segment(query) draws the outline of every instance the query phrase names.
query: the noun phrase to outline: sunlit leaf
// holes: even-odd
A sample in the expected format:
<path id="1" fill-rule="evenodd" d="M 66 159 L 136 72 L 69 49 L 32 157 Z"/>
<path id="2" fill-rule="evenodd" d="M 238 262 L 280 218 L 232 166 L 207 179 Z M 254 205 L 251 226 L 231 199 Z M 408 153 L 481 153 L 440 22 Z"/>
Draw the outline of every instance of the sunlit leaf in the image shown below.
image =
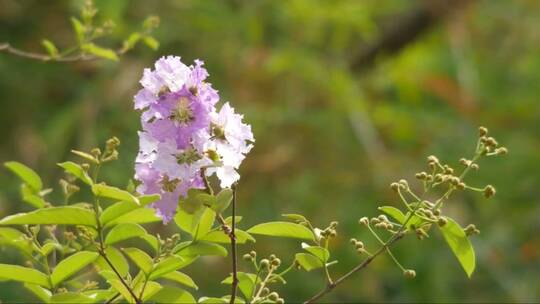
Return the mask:
<path id="1" fill-rule="evenodd" d="M 4 162 L 4 166 L 17 175 L 23 181 L 29 185 L 33 190 L 37 192 L 41 191 L 43 185 L 41 179 L 37 173 L 30 168 L 23 164 L 15 161 Z"/>
<path id="2" fill-rule="evenodd" d="M 222 190 L 216 195 L 216 203 L 212 207 L 217 213 L 221 213 L 226 210 L 232 201 L 233 197 L 233 192 L 230 188 L 226 188 Z"/>
<path id="3" fill-rule="evenodd" d="M 105 244 L 109 245 L 128 239 L 144 235 L 146 234 L 146 230 L 138 224 L 130 223 L 124 223 L 113 227 L 107 235 L 105 240 Z"/>
<path id="4" fill-rule="evenodd" d="M 4 264 L 0 264 L 0 279 L 11 280 L 33 284 L 36 284 L 41 286 L 51 288 L 47 275 L 37 270 L 17 265 Z"/>
<path id="5" fill-rule="evenodd" d="M 212 242 L 217 243 L 226 243 L 226 244 L 230 243 L 230 237 L 221 230 L 214 230 L 203 236 L 199 238 L 199 240 Z M 237 244 L 243 244 L 248 241 L 255 242 L 255 238 L 248 233 L 239 229 L 235 229 L 235 233 L 236 239 Z"/>
<path id="6" fill-rule="evenodd" d="M 195 298 L 188 292 L 182 289 L 174 287 L 169 286 L 165 286 L 158 291 L 158 292 L 148 299 L 148 302 L 163 303 L 196 303 Z"/>
<path id="7" fill-rule="evenodd" d="M 145 301 L 150 298 L 158 292 L 159 290 L 163 288 L 159 283 L 151 281 L 148 281 L 146 284 L 144 291 L 142 295 L 142 300 Z M 136 294 L 140 294 L 141 290 L 137 289 L 136 290 Z M 144 284 L 140 287 L 144 286 Z"/>
<path id="8" fill-rule="evenodd" d="M 150 279 L 155 279 L 161 277 L 161 276 L 184 267 L 188 263 L 184 259 L 179 256 L 170 256 L 155 265 L 153 270 L 150 276 Z"/>
<path id="9" fill-rule="evenodd" d="M 450 247 L 452 251 L 457 258 L 469 278 L 474 271 L 475 267 L 475 253 L 471 243 L 464 230 L 460 226 L 459 224 L 452 219 L 447 217 L 447 222 L 443 227 L 438 226 L 444 237 L 447 243 Z"/>
<path id="10" fill-rule="evenodd" d="M 24 283 L 24 287 L 37 297 L 41 302 L 45 303 L 49 303 L 52 294 L 51 291 L 36 284 Z"/>
<path id="11" fill-rule="evenodd" d="M 77 18 L 73 17 L 71 19 L 73 29 L 75 33 L 77 40 L 79 44 L 83 43 L 85 39 L 85 28 L 84 26 Z"/>
<path id="12" fill-rule="evenodd" d="M 6 217 L 0 221 L 0 225 L 9 225 L 26 224 L 30 225 L 35 224 L 41 224 L 45 225 L 54 224 L 75 225 L 92 226 L 96 226 L 96 222 L 95 213 L 91 210 L 69 206 L 62 207 L 55 207 L 40 209 L 27 213 L 20 213 Z"/>
<path id="13" fill-rule="evenodd" d="M 102 184 L 93 184 L 92 189 L 93 193 L 97 196 L 109 198 L 123 201 L 132 202 L 138 205 L 140 205 L 138 198 L 134 196 L 130 193 L 124 190 L 115 187 Z"/>
<path id="14" fill-rule="evenodd" d="M 21 186 L 21 192 L 22 200 L 37 208 L 43 208 L 45 205 L 45 201 L 40 195 L 36 194 L 34 190 L 28 185 L 28 184 L 24 183 Z"/>
<path id="15" fill-rule="evenodd" d="M 54 287 L 77 272 L 86 266 L 94 261 L 98 258 L 99 254 L 95 252 L 84 251 L 80 251 L 68 257 L 60 262 L 55 268 L 51 275 L 51 279 Z"/>
<path id="16" fill-rule="evenodd" d="M 406 216 L 398 209 L 394 207 L 390 206 L 381 206 L 383 207 L 378 207 L 378 209 L 387 214 L 396 220 L 399 224 L 403 224 L 405 222 L 406 218 Z"/>
<path id="17" fill-rule="evenodd" d="M 116 219 L 121 216 L 134 210 L 147 205 L 156 201 L 160 199 L 160 195 L 154 194 L 156 195 L 149 195 L 138 197 L 140 205 L 134 202 L 130 201 L 123 201 L 117 202 L 112 205 L 103 211 L 103 212 L 100 216 L 100 220 L 103 224 L 107 224 L 110 221 Z"/>
<path id="18" fill-rule="evenodd" d="M 143 42 L 150 48 L 154 50 L 157 50 L 159 47 L 159 42 L 153 37 L 148 35 L 143 37 Z"/>
<path id="19" fill-rule="evenodd" d="M 200 221 L 205 211 L 206 207 L 199 209 L 195 212 L 191 214 L 187 212 L 181 208 L 179 208 L 177 213 L 174 218 L 175 222 L 180 229 L 188 233 L 193 236 L 195 236 L 197 232 L 197 228 Z"/>
<path id="20" fill-rule="evenodd" d="M 227 304 L 231 302 L 226 299 L 222 298 L 210 297 L 200 297 L 197 303 L 202 304 Z"/>
<path id="21" fill-rule="evenodd" d="M 181 256 L 199 256 L 214 255 L 226 257 L 228 253 L 224 247 L 217 244 L 204 241 L 197 241 L 193 243 L 191 242 L 185 242 L 181 243 L 175 247 L 173 251 L 177 254 Z"/>
<path id="22" fill-rule="evenodd" d="M 282 214 L 282 216 L 288 219 L 300 222 L 308 222 L 308 221 L 303 215 L 297 214 Z"/>
<path id="23" fill-rule="evenodd" d="M 84 51 L 94 55 L 98 57 L 115 61 L 119 60 L 118 56 L 114 50 L 102 47 L 97 45 L 93 43 L 84 43 L 81 47 Z"/>
<path id="24" fill-rule="evenodd" d="M 310 271 L 314 269 L 320 268 L 324 266 L 323 262 L 317 257 L 311 254 L 303 253 L 297 253 L 295 256 L 296 260 L 302 268 L 306 270 L 306 271 Z"/>
<path id="25" fill-rule="evenodd" d="M 329 260 L 330 254 L 328 250 L 322 247 L 318 246 L 311 246 L 305 243 L 302 243 L 302 248 L 308 252 L 315 256 L 321 260 L 321 262 L 325 263 Z"/>
<path id="26" fill-rule="evenodd" d="M 146 223 L 159 222 L 163 220 L 155 214 L 155 210 L 151 208 L 138 208 L 108 222 L 107 226 L 109 226 L 124 223 L 136 223 L 141 224 Z"/>
<path id="27" fill-rule="evenodd" d="M 53 295 L 50 299 L 51 303 L 64 303 L 68 304 L 79 303 L 83 304 L 84 303 L 95 303 L 95 299 L 80 293 L 72 292 L 66 292 L 62 293 L 58 293 Z"/>
<path id="28" fill-rule="evenodd" d="M 249 299 L 250 298 L 251 298 L 253 294 L 253 290 L 255 286 L 256 275 L 251 273 L 239 272 L 237 272 L 238 282 L 238 286 L 240 290 L 245 297 Z M 232 284 L 233 279 L 232 278 L 232 274 L 225 279 L 220 283 L 225 284 Z"/>
<path id="29" fill-rule="evenodd" d="M 207 234 L 211 229 L 214 223 L 215 218 L 216 214 L 212 209 L 208 208 L 204 208 L 204 211 L 199 221 L 194 237 L 194 239 L 198 239 L 201 236 L 203 236 Z"/>
<path id="30" fill-rule="evenodd" d="M 137 248 L 125 248 L 121 250 L 130 258 L 130 260 L 137 265 L 144 273 L 148 274 L 152 271 L 153 263 L 152 259 L 148 254 L 141 250 Z"/>
<path id="31" fill-rule="evenodd" d="M 129 265 L 127 261 L 124 257 L 119 250 L 112 246 L 108 246 L 105 250 L 106 256 L 111 262 L 120 274 L 121 276 L 125 277 L 129 271 Z M 95 262 L 95 264 L 101 271 L 106 270 L 113 270 L 110 266 L 101 255 Z"/>
<path id="32" fill-rule="evenodd" d="M 188 275 L 178 271 L 174 271 L 172 272 L 171 272 L 161 276 L 160 278 L 176 282 L 177 283 L 193 288 L 197 291 L 198 287 L 191 277 L 188 276 Z"/>
<path id="33" fill-rule="evenodd" d="M 23 233 L 16 229 L 8 227 L 0 227 L 0 244 L 5 244 L 13 246 L 24 252 L 28 254 L 32 253 L 34 247 L 32 241 L 28 239 L 28 237 Z"/>
<path id="34" fill-rule="evenodd" d="M 254 226 L 247 231 L 248 233 L 255 234 L 271 236 L 279 237 L 298 238 L 298 239 L 315 240 L 314 234 L 307 228 L 299 224 L 288 222 L 267 222 L 269 223 L 264 223 Z"/>
<path id="35" fill-rule="evenodd" d="M 61 163 L 57 164 L 64 169 L 67 173 L 69 173 L 79 179 L 85 183 L 89 185 L 93 184 L 92 180 L 84 169 L 79 165 L 73 162 L 68 161 L 68 162 Z"/>
<path id="36" fill-rule="evenodd" d="M 50 57 L 54 58 L 58 56 L 58 50 L 54 44 L 54 43 L 49 40 L 45 39 L 43 39 L 42 42 L 43 47 L 45 48 Z"/>

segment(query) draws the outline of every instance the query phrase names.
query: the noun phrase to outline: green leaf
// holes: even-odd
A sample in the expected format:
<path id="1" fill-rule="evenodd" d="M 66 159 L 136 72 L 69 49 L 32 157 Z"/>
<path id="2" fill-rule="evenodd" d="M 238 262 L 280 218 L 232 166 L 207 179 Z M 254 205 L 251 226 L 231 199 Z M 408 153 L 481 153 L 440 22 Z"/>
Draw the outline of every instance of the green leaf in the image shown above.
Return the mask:
<path id="1" fill-rule="evenodd" d="M 208 208 L 204 208 L 204 211 L 201 217 L 194 236 L 194 240 L 198 239 L 200 237 L 198 236 L 203 236 L 207 234 L 211 229 L 213 225 L 215 220 L 216 214 L 212 209 Z"/>
<path id="2" fill-rule="evenodd" d="M 136 303 L 136 302 L 131 295 L 129 291 L 120 280 L 112 278 L 108 279 L 107 278 L 107 282 L 119 293 L 130 303 Z"/>
<path id="3" fill-rule="evenodd" d="M 163 303 L 196 303 L 195 298 L 188 292 L 182 289 L 174 287 L 169 286 L 165 286 L 158 291 L 158 292 L 148 299 L 148 302 Z"/>
<path id="4" fill-rule="evenodd" d="M 23 201 L 24 201 L 28 203 L 37 208 L 43 208 L 45 205 L 45 201 L 40 195 L 36 194 L 34 190 L 28 185 L 28 184 L 24 183 L 21 186 L 21 194 Z"/>
<path id="5" fill-rule="evenodd" d="M 207 197 L 207 194 L 203 191 L 199 189 L 189 189 L 186 197 L 181 197 L 179 205 L 181 210 L 183 210 L 189 214 L 194 214 L 200 211 L 200 209 L 204 208 L 204 204 Z"/>
<path id="6" fill-rule="evenodd" d="M 177 271 L 172 271 L 174 272 L 171 272 L 161 276 L 160 278 L 172 281 L 195 289 L 196 290 L 198 290 L 198 287 L 191 277 L 181 272 Z"/>
<path id="7" fill-rule="evenodd" d="M 214 255 L 226 257 L 228 253 L 224 247 L 217 244 L 204 241 L 199 241 L 195 242 L 184 242 L 177 245 L 172 251 L 181 256 L 201 256 Z"/>
<path id="8" fill-rule="evenodd" d="M 226 225 L 232 225 L 232 216 L 229 216 L 224 220 Z M 237 224 L 241 222 L 243 218 L 242 216 L 235 216 L 235 224 Z"/>
<path id="9" fill-rule="evenodd" d="M 107 257 L 115 267 L 120 274 L 120 275 L 124 277 L 128 274 L 129 270 L 129 265 L 127 261 L 120 251 L 114 247 L 109 246 L 105 249 L 105 253 Z M 100 256 L 95 262 L 95 264 L 101 271 L 108 270 L 113 270 L 108 264 L 103 257 Z"/>
<path id="10" fill-rule="evenodd" d="M 99 164 L 99 160 L 97 159 L 92 155 L 88 153 L 76 150 L 71 150 L 71 154 L 72 153 L 89 161 L 95 164 Z"/>
<path id="11" fill-rule="evenodd" d="M 197 303 L 202 304 L 227 304 L 231 302 L 226 299 L 222 298 L 210 297 L 200 297 Z"/>
<path id="12" fill-rule="evenodd" d="M 221 243 L 230 244 L 230 237 L 221 230 L 214 230 L 203 236 L 199 240 L 212 242 L 217 243 Z M 255 242 L 256 240 L 248 233 L 243 230 L 235 229 L 235 233 L 236 239 L 237 244 L 243 244 L 248 241 Z"/>
<path id="13" fill-rule="evenodd" d="M 446 217 L 447 223 L 441 227 L 437 225 L 442 233 L 447 243 L 450 247 L 452 251 L 457 258 L 469 278 L 470 278 L 475 268 L 475 254 L 474 249 L 464 230 L 460 226 L 457 222 L 450 218 Z"/>
<path id="14" fill-rule="evenodd" d="M 270 222 L 266 223 L 259 224 L 247 230 L 248 233 L 255 234 L 280 237 L 285 237 L 303 239 L 315 241 L 315 237 L 311 230 L 299 224 L 288 222 Z"/>
<path id="15" fill-rule="evenodd" d="M 222 190 L 216 195 L 216 202 L 214 206 L 212 207 L 217 213 L 221 213 L 226 210 L 232 201 L 233 197 L 233 192 L 230 188 L 226 188 Z"/>
<path id="16" fill-rule="evenodd" d="M 158 222 L 163 220 L 155 214 L 155 210 L 151 208 L 138 208 L 119 217 L 108 222 L 107 226 L 109 226 L 124 223 L 140 223 L 138 224 Z"/>
<path id="17" fill-rule="evenodd" d="M 147 281 L 142 297 L 143 302 L 147 302 L 145 301 L 150 298 L 163 288 L 159 283 L 151 281 Z M 136 290 L 136 294 L 140 294 L 141 290 L 144 285 L 145 284 L 141 284 L 140 286 L 141 287 Z"/>
<path id="18" fill-rule="evenodd" d="M 43 273 L 37 270 L 17 265 L 4 264 L 0 264 L 0 279 L 11 280 L 35 284 L 50 288 L 48 277 Z"/>
<path id="19" fill-rule="evenodd" d="M 13 161 L 4 162 L 4 166 L 10 170 L 18 176 L 22 180 L 26 183 L 36 192 L 41 191 L 43 186 L 41 179 L 37 173 L 30 168 L 21 163 Z"/>
<path id="20" fill-rule="evenodd" d="M 199 209 L 195 212 L 191 214 L 187 212 L 181 208 L 179 208 L 177 213 L 174 218 L 175 222 L 180 229 L 188 233 L 192 236 L 195 236 L 197 232 L 197 228 L 200 221 L 205 211 L 206 207 Z"/>
<path id="21" fill-rule="evenodd" d="M 282 216 L 286 218 L 294 221 L 303 222 L 308 222 L 308 221 L 303 215 L 297 214 L 282 214 Z"/>
<path id="22" fill-rule="evenodd" d="M 248 299 L 252 297 L 253 293 L 253 290 L 255 286 L 256 275 L 251 273 L 239 272 L 237 272 L 238 282 L 239 280 L 238 286 L 240 290 L 244 295 Z M 230 276 L 228 277 L 221 282 L 223 284 L 232 284 L 232 275 L 228 275 Z"/>
<path id="23" fill-rule="evenodd" d="M 85 38 L 85 28 L 84 26 L 77 18 L 73 17 L 71 19 L 73 29 L 75 33 L 78 43 L 81 44 L 84 42 Z"/>
<path id="24" fill-rule="evenodd" d="M 93 303 L 106 303 L 108 300 L 116 295 L 116 291 L 112 289 L 102 290 L 104 289 L 93 289 L 95 290 L 91 290 L 85 291 L 84 290 L 83 295 L 87 296 L 93 299 Z"/>
<path id="25" fill-rule="evenodd" d="M 100 217 L 100 220 L 104 225 L 113 220 L 129 212 L 139 208 L 147 205 L 160 199 L 160 195 L 154 194 L 156 195 L 149 195 L 138 197 L 140 205 L 130 201 L 122 201 L 115 203 L 103 211 Z"/>
<path id="26" fill-rule="evenodd" d="M 26 235 L 18 230 L 13 228 L 7 227 L 0 227 L 0 244 L 5 244 L 13 246 L 26 253 L 27 254 L 32 254 L 34 247 L 32 241 L 28 239 Z"/>
<path id="27" fill-rule="evenodd" d="M 111 229 L 107 236 L 105 240 L 105 244 L 109 245 L 128 239 L 141 236 L 147 233 L 145 229 L 138 224 L 130 223 L 124 223 L 118 225 Z"/>
<path id="28" fill-rule="evenodd" d="M 329 251 L 325 248 L 318 246 L 311 246 L 305 243 L 302 243 L 302 248 L 313 255 L 320 259 L 322 263 L 326 263 L 329 259 L 330 255 Z"/>
<path id="29" fill-rule="evenodd" d="M 52 241 L 43 245 L 41 249 L 41 254 L 44 256 L 48 256 L 50 253 L 56 249 L 57 250 L 63 250 L 62 245 L 59 244 L 53 241 Z"/>
<path id="30" fill-rule="evenodd" d="M 63 168 L 66 172 L 72 175 L 89 185 L 93 184 L 92 180 L 84 169 L 79 165 L 73 162 L 70 161 L 62 163 L 58 163 L 59 166 Z"/>
<path id="31" fill-rule="evenodd" d="M 91 210 L 69 206 L 62 207 L 55 207 L 40 209 L 27 213 L 20 213 L 6 217 L 0 221 L 0 225 L 9 225 L 26 224 L 30 225 L 35 224 L 41 224 L 46 225 L 50 224 L 73 225 L 96 226 L 95 213 Z"/>
<path id="32" fill-rule="evenodd" d="M 42 42 L 42 44 L 46 50 L 50 57 L 55 58 L 58 56 L 58 50 L 54 44 L 54 43 L 49 40 L 45 39 L 43 39 Z"/>
<path id="33" fill-rule="evenodd" d="M 80 251 L 68 257 L 60 262 L 55 268 L 51 275 L 51 278 L 53 286 L 57 286 L 57 285 L 97 259 L 99 255 L 97 252 Z"/>
<path id="34" fill-rule="evenodd" d="M 303 253 L 297 253 L 295 256 L 296 260 L 300 265 L 303 268 L 307 271 L 310 271 L 314 269 L 320 268 L 324 266 L 323 262 L 317 257 L 311 254 Z"/>
<path id="35" fill-rule="evenodd" d="M 154 50 L 157 50 L 159 47 L 159 43 L 154 37 L 150 36 L 144 36 L 143 38 L 143 42 L 150 48 Z"/>
<path id="36" fill-rule="evenodd" d="M 118 56 L 114 50 L 106 48 L 101 47 L 93 43 L 86 43 L 81 46 L 81 49 L 85 51 L 98 57 L 115 61 L 119 60 Z"/>
<path id="37" fill-rule="evenodd" d="M 80 293 L 72 292 L 65 292 L 52 295 L 51 299 L 49 300 L 53 303 L 67 303 L 65 304 L 79 303 L 83 304 L 84 303 L 95 303 L 95 299 L 91 297 L 84 295 Z"/>
<path id="38" fill-rule="evenodd" d="M 150 277 L 151 280 L 154 279 L 158 278 L 166 274 L 179 269 L 185 266 L 187 262 L 182 258 L 179 256 L 174 256 L 174 255 L 167 258 L 155 265 Z"/>
<path id="39" fill-rule="evenodd" d="M 129 50 L 133 48 L 138 43 L 141 38 L 141 34 L 137 32 L 133 32 L 135 33 L 130 34 L 128 38 L 124 41 L 124 49 Z"/>
<path id="40" fill-rule="evenodd" d="M 159 244 L 159 242 L 157 238 L 150 234 L 146 234 L 139 237 L 142 239 L 157 253 Z"/>
<path id="41" fill-rule="evenodd" d="M 148 274 L 152 271 L 153 263 L 152 258 L 147 254 L 143 251 L 137 248 L 124 248 L 122 251 L 146 274 Z"/>
<path id="42" fill-rule="evenodd" d="M 405 222 L 406 218 L 406 216 L 398 209 L 394 207 L 390 206 L 381 206 L 383 207 L 378 207 L 379 210 L 387 214 L 396 220 L 399 224 L 403 224 Z"/>
<path id="43" fill-rule="evenodd" d="M 102 184 L 93 184 L 92 189 L 93 193 L 97 196 L 109 198 L 124 201 L 132 202 L 138 205 L 140 205 L 139 199 L 128 192 L 115 187 Z"/>
<path id="44" fill-rule="evenodd" d="M 45 303 L 49 303 L 52 294 L 51 291 L 40 286 L 35 284 L 24 283 L 24 287 L 37 297 L 41 302 Z"/>

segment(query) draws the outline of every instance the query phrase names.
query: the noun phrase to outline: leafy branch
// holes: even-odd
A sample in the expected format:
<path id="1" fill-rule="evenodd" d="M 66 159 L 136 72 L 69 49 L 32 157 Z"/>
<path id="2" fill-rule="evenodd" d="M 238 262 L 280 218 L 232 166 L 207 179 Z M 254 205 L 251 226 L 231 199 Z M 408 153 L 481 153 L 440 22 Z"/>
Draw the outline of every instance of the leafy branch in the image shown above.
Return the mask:
<path id="1" fill-rule="evenodd" d="M 46 39 L 42 40 L 42 45 L 47 53 L 40 53 L 27 51 L 19 49 L 13 46 L 8 42 L 0 42 L 0 52 L 4 52 L 20 57 L 47 62 L 65 62 L 88 61 L 99 59 L 106 59 L 116 61 L 123 55 L 134 48 L 141 41 L 149 47 L 154 50 L 159 47 L 159 43 L 152 35 L 153 30 L 159 25 L 159 18 L 155 16 L 150 16 L 143 22 L 141 30 L 131 33 L 123 42 L 121 47 L 116 50 L 98 45 L 96 41 L 111 34 L 114 28 L 114 21 L 108 20 L 100 25 L 95 25 L 95 17 L 98 11 L 95 7 L 92 0 L 87 0 L 81 10 L 80 18 L 75 17 L 71 17 L 71 22 L 74 32 L 77 44 L 62 51 L 51 41 Z"/>

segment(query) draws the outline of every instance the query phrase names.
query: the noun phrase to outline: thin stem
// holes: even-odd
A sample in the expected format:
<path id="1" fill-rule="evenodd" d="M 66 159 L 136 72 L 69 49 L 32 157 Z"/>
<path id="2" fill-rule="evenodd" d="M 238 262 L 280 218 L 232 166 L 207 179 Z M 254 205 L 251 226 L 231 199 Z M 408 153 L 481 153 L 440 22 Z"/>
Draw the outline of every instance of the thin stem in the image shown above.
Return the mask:
<path id="1" fill-rule="evenodd" d="M 101 247 L 98 251 L 99 253 L 103 258 L 116 275 L 120 280 L 120 281 L 126 288 L 137 304 L 141 304 L 142 302 L 137 297 L 133 291 L 123 278 L 116 268 L 109 259 Z"/>
<path id="2" fill-rule="evenodd" d="M 45 62 L 49 61 L 62 62 L 88 61 L 95 60 L 100 57 L 88 55 L 83 54 L 79 54 L 67 57 L 60 56 L 56 57 L 51 56 L 39 53 L 30 52 L 22 50 L 12 47 L 9 43 L 5 42 L 0 44 L 0 52 L 4 51 L 10 54 L 25 58 L 33 59 Z"/>
<path id="3" fill-rule="evenodd" d="M 326 276 L 328 285 L 329 284 L 333 284 L 333 281 L 330 274 L 327 263 L 323 261 L 325 274 Z M 329 239 L 327 238 L 325 238 L 325 244 L 324 248 L 327 249 L 328 249 Z"/>
<path id="4" fill-rule="evenodd" d="M 262 292 L 262 291 L 266 285 L 272 274 L 275 268 L 271 267 L 270 267 L 267 275 L 263 281 L 262 281 L 260 286 L 257 292 L 253 298 L 252 299 L 251 303 L 256 303 L 259 299 Z"/>
<path id="5" fill-rule="evenodd" d="M 237 248 L 235 232 L 235 222 L 236 210 L 237 186 L 236 184 L 232 186 L 233 193 L 232 206 L 232 219 L 230 239 L 231 241 L 232 268 L 232 283 L 231 296 L 230 303 L 233 304 L 235 301 L 238 283 L 239 282 L 237 274 L 237 254 L 236 250 Z"/>

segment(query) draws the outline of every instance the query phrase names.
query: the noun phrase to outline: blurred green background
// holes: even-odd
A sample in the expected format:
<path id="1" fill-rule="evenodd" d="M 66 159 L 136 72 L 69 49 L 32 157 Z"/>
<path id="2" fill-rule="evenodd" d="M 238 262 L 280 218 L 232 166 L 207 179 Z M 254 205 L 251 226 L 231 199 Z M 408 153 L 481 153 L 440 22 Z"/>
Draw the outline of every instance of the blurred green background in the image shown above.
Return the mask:
<path id="1" fill-rule="evenodd" d="M 36 168 L 48 186 L 57 188 L 50 199 L 60 197 L 57 181 L 63 174 L 55 163 L 72 158 L 69 149 L 90 149 L 114 134 L 122 140 L 121 159 L 102 172 L 106 181 L 122 187 L 133 174 L 133 162 L 138 144 L 139 114 L 132 110 L 132 96 L 137 92 L 142 71 L 162 55 L 180 55 L 187 64 L 197 58 L 205 60 L 214 87 L 220 90 L 222 100 L 230 101 L 253 127 L 257 143 L 241 169 L 242 178 L 239 188 L 239 213 L 244 216 L 241 228 L 278 218 L 283 213 L 303 213 L 323 228 L 333 219 L 340 222 L 334 253 L 340 263 L 333 267 L 334 273 L 344 273 L 360 260 L 348 243 L 349 237 L 372 240 L 356 222 L 362 216 L 376 216 L 379 204 L 398 204 L 388 184 L 403 177 L 413 181 L 414 173 L 425 169 L 425 157 L 433 153 L 451 164 L 473 152 L 478 125 L 484 125 L 511 151 L 507 158 L 484 160 L 470 183 L 495 185 L 499 193 L 489 201 L 475 193 L 459 193 L 446 208 L 463 225 L 475 223 L 483 232 L 472 239 L 477 252 L 477 271 L 469 281 L 438 233 L 420 243 L 412 237 L 397 244 L 394 252 L 405 266 L 417 270 L 416 280 L 406 280 L 386 256 L 324 298 L 326 302 L 540 302 L 540 201 L 538 194 L 540 179 L 540 0 L 473 0 L 454 10 L 432 4 L 446 1 L 384 0 L 194 1 L 96 0 L 100 18 L 112 18 L 117 25 L 110 45 L 127 36 L 149 13 L 159 15 L 162 22 L 155 35 L 162 45 L 157 53 L 141 46 L 116 62 L 43 63 L 0 53 L 0 161 L 17 160 Z M 77 14 L 81 1 L 0 0 L 0 40 L 26 50 L 41 50 L 40 40 L 47 37 L 63 47 L 74 43 L 68 16 Z M 218 283 L 229 273 L 229 259 L 205 259 L 185 269 L 202 286 L 196 295 L 222 296 L 230 289 Z M 323 274 L 294 272 L 279 293 L 289 302 L 303 301 L 324 286 Z M 3 168 L 0 172 L 0 216 L 31 209 L 19 200 L 18 181 Z M 357 62 L 363 51 L 383 40 L 389 29 L 402 29 L 403 48 L 390 54 L 378 54 L 366 62 Z M 287 263 L 300 248 L 298 242 L 259 238 L 256 247 L 259 254 L 277 253 Z M 427 6 L 434 16 L 421 37 L 407 37 L 407 28 L 400 23 L 402 17 Z M 7 302 L 22 298 L 18 284 L 0 281 L 0 300 Z M 19 259 L 7 248 L 2 249 L 0 262 L 15 262 Z M 169 227 L 151 226 L 165 234 L 174 230 L 173 223 Z M 241 247 L 241 255 L 255 246 L 249 245 Z"/>

